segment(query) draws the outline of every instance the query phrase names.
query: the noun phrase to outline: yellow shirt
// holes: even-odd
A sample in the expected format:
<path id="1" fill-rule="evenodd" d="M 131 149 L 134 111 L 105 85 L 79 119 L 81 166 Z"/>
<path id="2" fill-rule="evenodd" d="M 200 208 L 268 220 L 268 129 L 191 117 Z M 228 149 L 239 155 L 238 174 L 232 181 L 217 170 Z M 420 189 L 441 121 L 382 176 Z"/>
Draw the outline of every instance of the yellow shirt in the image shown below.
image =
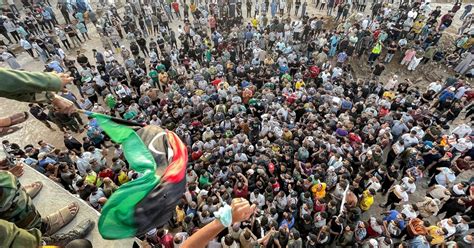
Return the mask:
<path id="1" fill-rule="evenodd" d="M 93 173 L 88 174 L 85 179 L 85 181 L 87 184 L 94 185 L 94 181 L 95 182 L 97 187 L 101 186 L 102 182 L 100 178 L 97 179 L 97 180 L 96 182 L 97 175 L 95 172 L 91 172 Z"/>
<path id="2" fill-rule="evenodd" d="M 179 223 L 184 221 L 185 215 L 185 214 L 184 210 L 179 208 L 179 206 L 176 206 L 176 216 L 177 214 L 176 219 L 178 223 L 179 221 Z"/>
<path id="3" fill-rule="evenodd" d="M 190 10 L 193 14 L 195 12 L 197 8 L 196 4 L 192 3 L 190 5 Z"/>
<path id="4" fill-rule="evenodd" d="M 433 240 L 431 241 L 431 245 L 438 245 L 444 243 L 444 235 L 441 234 L 442 228 L 439 227 L 435 225 L 433 226 L 429 226 L 427 230 L 429 235 L 432 236 Z"/>
<path id="5" fill-rule="evenodd" d="M 380 42 L 377 42 L 375 46 L 373 48 L 371 52 L 374 54 L 380 54 L 382 50 L 382 46 Z"/>
<path id="6" fill-rule="evenodd" d="M 374 199 L 372 195 L 371 196 L 368 190 L 365 190 L 363 193 L 363 194 L 362 198 L 360 202 L 360 206 L 361 210 L 366 211 L 370 208 L 374 201 Z"/>
<path id="7" fill-rule="evenodd" d="M 122 171 L 120 171 L 118 178 L 118 180 L 121 185 L 129 181 L 129 179 L 126 173 Z"/>
<path id="8" fill-rule="evenodd" d="M 417 34 L 419 34 L 421 31 L 424 25 L 424 22 L 415 22 L 412 27 L 412 31 Z"/>
<path id="9" fill-rule="evenodd" d="M 305 85 L 304 81 L 300 80 L 296 82 L 295 87 L 296 89 L 300 89 L 300 88 L 305 86 Z"/>
<path id="10" fill-rule="evenodd" d="M 251 21 L 252 26 L 255 28 L 259 27 L 258 26 L 258 20 L 255 18 L 254 17 Z"/>
<path id="11" fill-rule="evenodd" d="M 313 194 L 314 197 L 318 199 L 323 199 L 325 197 L 326 193 L 325 188 L 326 190 L 326 183 L 320 183 L 312 186 L 311 190 Z M 319 185 L 321 185 L 321 187 L 319 190 Z"/>

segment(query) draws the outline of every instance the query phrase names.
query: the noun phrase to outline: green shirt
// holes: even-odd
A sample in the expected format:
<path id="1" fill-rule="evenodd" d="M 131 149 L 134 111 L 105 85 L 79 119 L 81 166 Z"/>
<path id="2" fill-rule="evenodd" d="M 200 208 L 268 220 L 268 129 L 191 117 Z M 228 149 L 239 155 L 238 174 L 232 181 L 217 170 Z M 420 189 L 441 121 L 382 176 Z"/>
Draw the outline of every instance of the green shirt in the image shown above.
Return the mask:
<path id="1" fill-rule="evenodd" d="M 155 70 L 151 70 L 149 73 L 149 77 L 153 79 L 152 80 L 155 82 L 158 82 L 158 72 Z"/>

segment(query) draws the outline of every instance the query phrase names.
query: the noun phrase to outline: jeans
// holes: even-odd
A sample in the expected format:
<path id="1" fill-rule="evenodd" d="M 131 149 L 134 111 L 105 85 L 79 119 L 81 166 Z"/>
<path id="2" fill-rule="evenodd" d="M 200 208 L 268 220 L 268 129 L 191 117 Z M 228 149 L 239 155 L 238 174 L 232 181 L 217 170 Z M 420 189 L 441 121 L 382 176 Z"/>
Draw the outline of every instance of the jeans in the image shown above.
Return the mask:
<path id="1" fill-rule="evenodd" d="M 394 53 L 387 53 L 387 54 L 384 61 L 386 63 L 390 63 L 394 56 Z"/>

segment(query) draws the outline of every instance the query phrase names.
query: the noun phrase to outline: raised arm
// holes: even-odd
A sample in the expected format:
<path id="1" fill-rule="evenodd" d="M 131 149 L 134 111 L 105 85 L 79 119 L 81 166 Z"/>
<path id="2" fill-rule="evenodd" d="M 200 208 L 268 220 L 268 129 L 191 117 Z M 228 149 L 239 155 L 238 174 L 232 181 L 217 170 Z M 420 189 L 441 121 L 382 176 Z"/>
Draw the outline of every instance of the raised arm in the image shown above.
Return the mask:
<path id="1" fill-rule="evenodd" d="M 188 238 L 183 244 L 182 248 L 203 248 L 214 238 L 222 231 L 226 228 L 219 220 L 215 220 L 205 226 Z M 256 205 L 251 206 L 247 200 L 241 198 L 233 199 L 231 206 L 232 212 L 232 223 L 240 222 L 248 219 L 253 213 L 255 211 Z"/>

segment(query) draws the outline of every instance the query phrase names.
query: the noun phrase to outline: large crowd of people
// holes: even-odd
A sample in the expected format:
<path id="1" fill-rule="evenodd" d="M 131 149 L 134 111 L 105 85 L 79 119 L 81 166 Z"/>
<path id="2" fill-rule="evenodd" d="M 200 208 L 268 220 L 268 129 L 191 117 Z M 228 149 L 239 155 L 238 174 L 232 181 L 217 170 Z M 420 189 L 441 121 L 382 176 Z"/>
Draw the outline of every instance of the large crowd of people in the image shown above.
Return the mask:
<path id="1" fill-rule="evenodd" d="M 234 224 L 209 242 L 208 247 L 444 247 L 473 247 L 474 194 L 472 133 L 473 95 L 470 79 L 473 75 L 474 41 L 472 5 L 456 1 L 448 12 L 427 1 L 394 1 L 307 0 L 151 1 L 128 0 L 121 9 L 101 1 L 96 8 L 83 1 L 58 3 L 57 9 L 48 2 L 33 3 L 24 0 L 21 13 L 14 5 L 3 9 L 0 30 L 9 43 L 18 43 L 29 55 L 42 61 L 47 72 L 69 72 L 77 89 L 66 87 L 58 94 L 73 102 L 77 108 L 114 116 L 138 123 L 161 126 L 176 133 L 189 148 L 189 161 L 186 176 L 186 191 L 167 225 L 154 228 L 140 238 L 153 247 L 180 247 L 194 233 L 214 220 L 216 211 L 234 198 L 244 198 L 257 207 L 250 219 Z M 53 131 L 58 129 L 64 133 L 64 150 L 49 144 L 46 137 L 35 144 L 17 144 L 4 140 L 3 145 L 6 150 L 84 200 L 99 211 L 119 186 L 142 176 L 129 168 L 121 146 L 112 142 L 93 118 L 85 118 L 77 113 L 64 113 L 48 105 L 29 103 L 30 114 Z M 433 63 L 451 68 L 452 73 L 439 81 L 413 81 L 400 75 L 386 73 L 392 67 L 400 67 L 403 75 Z M 93 37 L 91 28 L 99 35 L 102 48 L 94 48 L 92 58 L 74 49 Z M 2 59 L 13 69 L 22 69 L 14 54 L 5 44 L 0 50 Z M 454 43 L 446 45 L 442 41 L 455 19 L 461 20 Z M 354 63 L 359 63 L 367 73 L 355 75 Z"/>

